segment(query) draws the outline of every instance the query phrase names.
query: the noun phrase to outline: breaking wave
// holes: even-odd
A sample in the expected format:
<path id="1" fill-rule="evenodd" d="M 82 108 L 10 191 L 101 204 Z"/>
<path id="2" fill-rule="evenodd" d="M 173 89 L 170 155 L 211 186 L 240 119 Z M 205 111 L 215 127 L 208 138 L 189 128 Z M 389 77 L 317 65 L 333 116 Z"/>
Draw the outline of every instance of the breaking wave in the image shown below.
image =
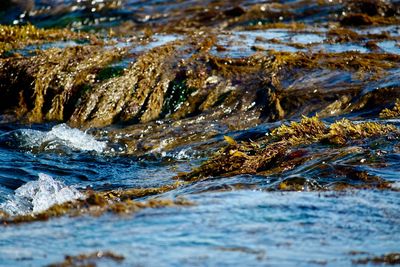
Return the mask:
<path id="1" fill-rule="evenodd" d="M 49 175 L 41 173 L 40 172 L 38 180 L 29 182 L 18 188 L 15 192 L 15 194 L 11 199 L 4 203 L 0 204 L 0 209 L 11 215 L 23 215 L 33 213 L 39 213 L 47 209 L 56 204 L 61 204 L 70 201 L 84 198 L 84 195 L 74 188 L 70 186 L 66 186 L 63 182 L 55 180 Z"/>
<path id="2" fill-rule="evenodd" d="M 46 132 L 37 130 L 27 129 L 22 129 L 14 131 L 10 133 L 4 134 L 1 138 L 2 143 L 6 143 L 12 146 L 16 146 L 20 148 L 43 151 L 48 151 L 66 148 L 81 151 L 93 151 L 99 153 L 103 152 L 107 146 L 107 142 L 97 140 L 92 136 L 78 129 L 72 128 L 65 124 L 60 124 L 53 127 L 50 131 Z"/>

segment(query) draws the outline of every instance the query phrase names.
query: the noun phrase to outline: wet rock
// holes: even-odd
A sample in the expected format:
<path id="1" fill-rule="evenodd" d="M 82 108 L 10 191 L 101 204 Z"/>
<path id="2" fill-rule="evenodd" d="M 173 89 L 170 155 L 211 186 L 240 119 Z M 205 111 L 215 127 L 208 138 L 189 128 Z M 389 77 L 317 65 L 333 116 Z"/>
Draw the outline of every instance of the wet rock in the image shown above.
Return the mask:
<path id="1" fill-rule="evenodd" d="M 21 10 L 25 11 L 32 10 L 34 7 L 34 1 L 32 0 L 6 0 L 2 1 L 0 6 L 1 10 L 5 10 L 12 7 L 17 7 L 21 8 Z"/>
<path id="2" fill-rule="evenodd" d="M 242 15 L 246 12 L 242 7 L 238 6 L 237 6 L 235 7 L 234 7 L 230 9 L 224 11 L 224 14 L 230 17 L 238 17 Z"/>
<path id="3" fill-rule="evenodd" d="M 1 24 L 5 24 L 11 21 L 17 21 L 20 19 L 21 15 L 22 14 L 26 15 L 26 13 L 34 9 L 35 5 L 35 4 L 34 0 L 4 0 L 0 2 L 0 22 Z"/>
<path id="4" fill-rule="evenodd" d="M 369 16 L 364 14 L 360 14 L 358 13 L 356 14 L 351 14 L 347 15 L 341 20 L 341 24 L 344 25 L 349 26 L 353 26 L 374 25 L 386 25 L 397 24 L 399 23 L 399 19 L 395 17 L 388 18 L 375 16 Z"/>
<path id="5" fill-rule="evenodd" d="M 355 44 L 372 49 L 382 41 L 397 41 L 397 37 L 385 32 L 374 34 L 343 27 L 337 22 L 343 17 L 334 15 L 345 10 L 351 25 L 352 18 L 372 25 L 397 23 L 397 5 L 384 1 L 330 3 L 322 1 L 277 3 L 255 3 L 247 1 L 215 1 L 204 3 L 195 1 L 196 5 L 178 5 L 180 9 L 160 3 L 152 10 L 144 3 L 136 18 L 114 27 L 105 35 L 74 32 L 70 30 L 40 29 L 30 25 L 20 27 L 0 26 L 0 44 L 2 57 L 0 61 L 0 111 L 2 119 L 28 123 L 54 121 L 62 121 L 79 128 L 110 127 L 104 136 L 101 129 L 96 134 L 120 145 L 125 153 L 131 155 L 158 154 L 197 142 L 204 142 L 198 147 L 208 151 L 213 145 L 215 151 L 221 144 L 220 140 L 206 144 L 206 140 L 224 135 L 230 131 L 249 129 L 263 123 L 289 119 L 300 119 L 301 115 L 312 116 L 316 114 L 321 118 L 347 115 L 373 118 L 384 108 L 388 108 L 399 95 L 398 85 L 371 90 L 365 88 L 384 79 L 390 79 L 389 72 L 399 68 L 399 56 L 376 48 L 371 54 L 352 51 L 334 53 L 324 51 L 326 45 L 342 45 Z M 283 32 L 289 37 L 268 39 L 259 36 L 254 39 L 256 53 L 238 57 L 230 53 L 245 36 L 224 45 L 230 35 L 234 36 L 240 30 L 264 30 L 272 28 Z M 31 50 L 29 56 L 17 50 L 33 44 L 42 44 L 71 39 L 88 42 L 73 47 Z M 153 33 L 181 33 L 177 40 L 146 50 L 134 49 L 147 45 Z M 83 1 L 84 9 L 95 8 L 101 15 L 102 8 L 119 12 L 125 4 L 109 0 L 101 9 L 99 4 Z M 315 43 L 290 42 L 286 40 L 305 33 L 313 33 L 319 41 Z M 295 52 L 283 52 L 265 48 L 262 43 L 290 46 Z M 340 133 L 336 137 L 332 134 L 327 142 L 345 145 L 349 140 Z M 261 172 L 269 163 L 264 163 L 248 169 L 249 172 Z M 352 133 L 346 125 L 347 135 L 360 130 L 363 135 L 357 138 L 369 138 L 367 134 L 355 126 Z M 112 48 L 117 42 L 130 44 L 123 49 Z M 117 40 L 108 41 L 109 36 L 118 36 Z M 278 156 L 286 158 L 285 148 Z M 309 26 L 318 21 L 318 28 Z M 250 31 L 242 34 L 251 35 L 257 33 Z"/>
<path id="6" fill-rule="evenodd" d="M 398 67 L 398 56 L 387 54 L 363 54 L 355 52 L 337 53 L 315 53 L 310 56 L 302 52 L 293 53 L 269 51 L 265 55 L 259 54 L 243 58 L 225 58 L 214 55 L 211 51 L 217 44 L 217 36 L 213 34 L 195 33 L 189 38 L 169 43 L 142 53 L 127 70 L 119 69 L 113 70 L 108 64 L 125 56 L 128 50 L 106 49 L 100 44 L 93 46 L 86 45 L 60 49 L 51 49 L 31 57 L 14 56 L 0 60 L 4 70 L 0 74 L 4 87 L 2 91 L 3 99 L 7 99 L 2 107 L 2 113 L 31 122 L 62 120 L 78 127 L 102 127 L 117 123 L 130 124 L 147 123 L 167 117 L 177 120 L 200 115 L 223 121 L 229 113 L 232 117 L 246 117 L 245 124 L 235 128 L 251 127 L 263 121 L 274 121 L 295 116 L 299 114 L 312 114 L 318 111 L 321 117 L 342 114 L 368 107 L 364 104 L 358 104 L 357 96 L 360 92 L 360 86 L 354 85 L 349 81 L 349 87 L 332 93 L 318 76 L 332 70 L 351 74 L 351 79 L 359 79 L 361 84 L 385 75 L 385 70 Z M 5 38 L 12 38 L 14 30 L 23 32 L 17 36 L 33 31 L 33 36 L 45 34 L 34 28 L 11 28 L 4 33 Z M 302 83 L 294 82 L 306 75 L 313 81 L 313 74 L 321 81 L 321 85 L 316 84 L 311 88 L 301 88 Z M 360 39 L 351 32 L 349 40 Z M 337 36 L 342 33 L 337 31 L 330 33 Z M 288 77 L 294 84 L 287 84 Z"/>
<path id="7" fill-rule="evenodd" d="M 346 7 L 344 13 L 345 15 L 340 22 L 344 25 L 350 25 L 354 26 L 367 25 L 392 24 L 397 24 L 399 20 L 398 16 L 400 15 L 400 8 L 394 3 L 390 1 L 378 0 L 365 0 L 361 1 L 347 1 L 345 4 Z"/>

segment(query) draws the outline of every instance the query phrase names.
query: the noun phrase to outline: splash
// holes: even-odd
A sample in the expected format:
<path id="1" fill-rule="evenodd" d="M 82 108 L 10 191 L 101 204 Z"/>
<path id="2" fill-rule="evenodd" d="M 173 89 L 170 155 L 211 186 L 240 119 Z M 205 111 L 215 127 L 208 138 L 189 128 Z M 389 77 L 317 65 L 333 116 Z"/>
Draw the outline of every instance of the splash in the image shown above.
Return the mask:
<path id="1" fill-rule="evenodd" d="M 107 143 L 103 141 L 98 141 L 92 136 L 78 129 L 72 128 L 65 124 L 61 124 L 53 127 L 49 132 L 27 129 L 20 130 L 13 132 L 13 139 L 17 142 L 19 147 L 29 149 L 38 149 L 41 151 L 46 151 L 67 148 L 80 151 L 93 151 L 99 153 L 103 152 L 107 146 Z"/>
<path id="2" fill-rule="evenodd" d="M 15 192 L 15 194 L 12 199 L 4 203 L 0 204 L 0 209 L 12 215 L 22 215 L 32 213 L 39 213 L 47 209 L 56 204 L 61 204 L 70 201 L 84 198 L 84 195 L 74 188 L 66 185 L 63 182 L 55 180 L 50 176 L 40 172 L 38 181 L 31 181 L 20 187 Z"/>

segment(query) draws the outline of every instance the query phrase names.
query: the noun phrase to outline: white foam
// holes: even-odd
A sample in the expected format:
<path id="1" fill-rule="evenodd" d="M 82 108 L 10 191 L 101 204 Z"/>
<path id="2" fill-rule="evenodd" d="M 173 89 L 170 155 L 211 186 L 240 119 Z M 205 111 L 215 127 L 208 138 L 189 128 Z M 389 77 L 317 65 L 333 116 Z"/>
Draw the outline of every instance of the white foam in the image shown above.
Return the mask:
<path id="1" fill-rule="evenodd" d="M 65 124 L 61 124 L 53 127 L 49 132 L 45 132 L 34 130 L 26 129 L 21 131 L 18 135 L 19 141 L 21 142 L 21 146 L 28 148 L 38 148 L 43 147 L 44 150 L 56 149 L 61 146 L 66 146 L 72 149 L 83 151 L 94 151 L 100 153 L 107 147 L 107 143 L 102 141 L 98 141 L 92 136 L 78 129 L 72 128 Z"/>
<path id="2" fill-rule="evenodd" d="M 165 152 L 161 152 L 161 156 L 164 157 L 170 157 L 179 160 L 186 160 L 191 159 L 195 157 L 197 153 L 193 150 L 190 148 L 185 148 L 177 151 Z"/>
<path id="3" fill-rule="evenodd" d="M 77 129 L 72 128 L 65 124 L 59 124 L 61 125 L 54 126 L 50 132 L 47 135 L 45 139 L 59 139 L 65 141 L 69 147 L 81 150 L 87 151 L 91 151 L 102 152 L 106 147 L 106 142 L 97 141 L 94 137 Z"/>
<path id="4" fill-rule="evenodd" d="M 55 180 L 51 176 L 41 173 L 40 172 L 38 181 L 31 181 L 20 187 L 15 192 L 15 194 L 12 199 L 0 205 L 0 209 L 12 215 L 22 215 L 32 213 L 39 213 L 47 209 L 56 204 L 60 204 L 77 199 L 83 199 L 84 195 L 74 188 L 70 186 L 66 186 L 63 182 Z"/>
<path id="5" fill-rule="evenodd" d="M 400 190 L 400 181 L 397 181 L 393 183 L 392 182 L 391 186 L 393 189 Z"/>

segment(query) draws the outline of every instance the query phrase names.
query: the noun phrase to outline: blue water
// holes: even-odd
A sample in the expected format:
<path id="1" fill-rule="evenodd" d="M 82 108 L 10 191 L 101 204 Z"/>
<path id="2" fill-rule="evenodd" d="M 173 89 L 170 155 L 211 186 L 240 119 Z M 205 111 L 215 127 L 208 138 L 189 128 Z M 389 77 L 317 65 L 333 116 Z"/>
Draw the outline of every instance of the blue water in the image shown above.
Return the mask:
<path id="1" fill-rule="evenodd" d="M 198 204 L 193 207 L 146 210 L 122 218 L 110 214 L 95 218 L 90 217 L 53 219 L 48 222 L 9 227 L 5 227 L 0 238 L 2 261 L 3 265 L 36 266 L 60 260 L 64 254 L 75 254 L 97 250 L 112 250 L 126 256 L 123 266 L 143 265 L 148 266 L 228 266 L 239 264 L 254 266 L 317 266 L 322 262 L 326 262 L 328 266 L 351 266 L 350 259 L 357 259 L 357 256 L 351 256 L 352 251 L 361 251 L 365 253 L 378 254 L 389 252 L 396 249 L 400 241 L 400 237 L 396 233 L 400 232 L 400 199 L 398 193 L 378 192 L 346 192 L 339 196 L 331 193 L 270 193 L 246 190 L 235 192 L 213 193 L 193 195 L 188 197 Z"/>

